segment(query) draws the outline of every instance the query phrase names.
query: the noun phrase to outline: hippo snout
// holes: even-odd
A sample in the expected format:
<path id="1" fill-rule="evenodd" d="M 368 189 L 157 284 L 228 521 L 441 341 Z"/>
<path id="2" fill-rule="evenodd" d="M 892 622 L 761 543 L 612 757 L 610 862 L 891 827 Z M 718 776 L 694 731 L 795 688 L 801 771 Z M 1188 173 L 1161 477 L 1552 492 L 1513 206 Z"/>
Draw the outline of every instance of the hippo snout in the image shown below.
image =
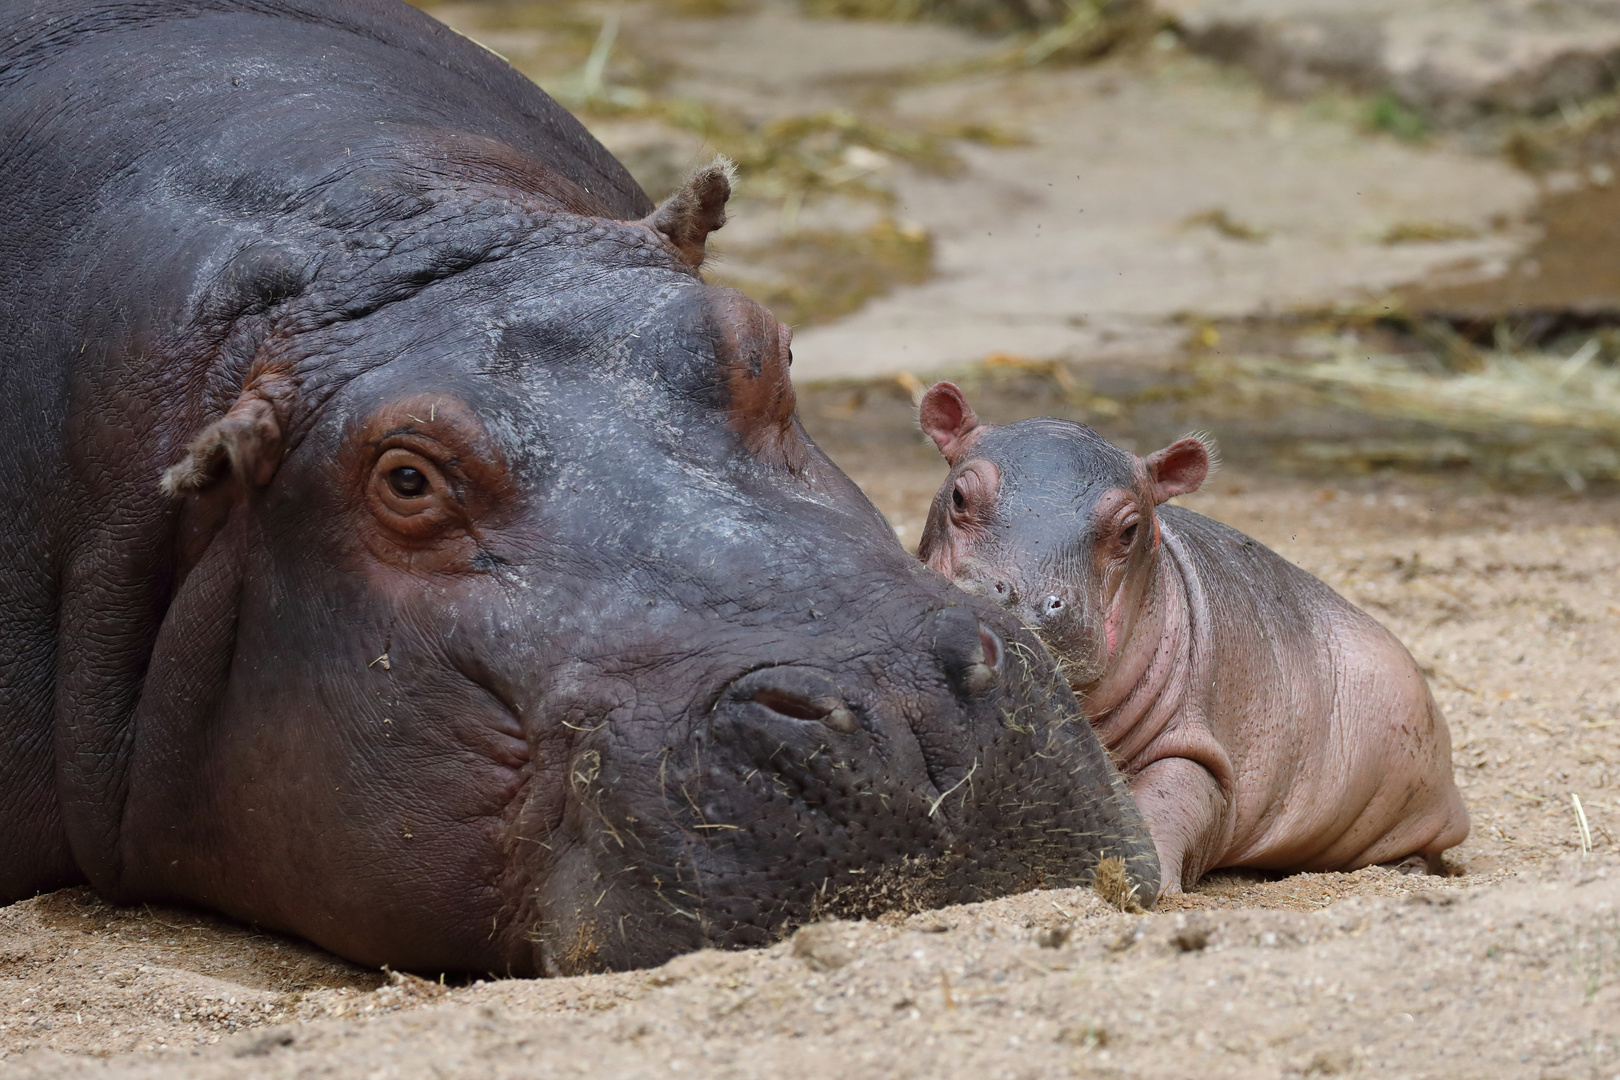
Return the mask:
<path id="1" fill-rule="evenodd" d="M 1025 889 L 1087 883 L 1100 857 L 1121 855 L 1144 896 L 1158 891 L 1157 859 L 1135 805 L 1096 742 L 1037 638 L 997 605 L 972 600 L 931 607 L 902 622 L 874 620 L 860 642 L 799 639 L 793 659 L 735 657 L 741 671 L 722 679 L 707 708 L 676 724 L 591 728 L 573 754 L 589 778 L 568 884 L 589 880 L 587 904 L 546 884 L 534 932 L 537 969 L 561 973 L 655 964 L 686 948 L 756 946 L 776 940 L 788 928 L 827 914 L 869 916 L 897 906 L 914 909 L 978 900 Z"/>
<path id="2" fill-rule="evenodd" d="M 965 577 L 956 583 L 970 593 L 991 600 L 1020 619 L 1023 623 L 1045 636 L 1058 632 L 1069 633 L 1076 614 L 1076 605 L 1058 593 L 1023 587 L 1009 576 L 998 575 L 981 578 Z"/>

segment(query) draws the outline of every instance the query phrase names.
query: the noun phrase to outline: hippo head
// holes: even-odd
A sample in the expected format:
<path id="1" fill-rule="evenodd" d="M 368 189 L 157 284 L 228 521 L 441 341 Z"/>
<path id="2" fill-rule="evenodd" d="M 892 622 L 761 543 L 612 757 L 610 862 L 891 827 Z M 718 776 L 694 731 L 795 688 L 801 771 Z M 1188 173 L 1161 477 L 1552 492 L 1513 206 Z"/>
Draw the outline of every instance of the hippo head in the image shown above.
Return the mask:
<path id="1" fill-rule="evenodd" d="M 357 960 L 411 967 L 563 973 L 659 963 L 684 949 L 764 944 L 817 915 L 924 907 L 1089 880 L 1100 857 L 1121 855 L 1145 898 L 1157 894 L 1157 861 L 1139 814 L 1039 641 L 1007 610 L 961 591 L 905 554 L 881 515 L 807 437 L 795 414 L 788 329 L 745 296 L 699 279 L 703 235 L 719 221 L 726 179 L 709 171 L 643 223 L 468 196 L 427 205 L 348 273 L 331 268 L 255 340 L 246 378 L 168 476 L 179 496 L 184 559 L 140 705 L 134 796 L 125 817 L 124 893 L 176 896 L 299 933 Z"/>
<path id="2" fill-rule="evenodd" d="M 1031 419 L 1004 426 L 982 426 L 958 387 L 943 381 L 926 392 L 919 421 L 951 465 L 950 473 L 934 499 L 919 547 L 919 557 L 969 591 L 994 599 L 1036 631 L 1063 661 L 1070 685 L 1082 694 L 1101 679 L 1118 644 L 1129 638 L 1132 620 L 1149 592 L 1160 535 L 1154 507 L 1174 497 L 1197 490 L 1211 468 L 1210 448 L 1198 438 L 1185 438 L 1142 459 L 1114 445 L 1087 426 L 1051 418 Z"/>

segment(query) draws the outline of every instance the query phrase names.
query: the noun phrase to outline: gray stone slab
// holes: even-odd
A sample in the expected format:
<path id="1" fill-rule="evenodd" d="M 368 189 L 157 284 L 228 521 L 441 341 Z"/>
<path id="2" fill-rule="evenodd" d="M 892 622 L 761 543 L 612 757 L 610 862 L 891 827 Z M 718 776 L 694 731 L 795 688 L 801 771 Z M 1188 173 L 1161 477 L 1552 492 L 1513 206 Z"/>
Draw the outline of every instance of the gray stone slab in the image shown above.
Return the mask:
<path id="1" fill-rule="evenodd" d="M 1273 92 L 1299 98 L 1335 84 L 1366 92 L 1390 90 L 1442 123 L 1457 124 L 1491 114 L 1541 114 L 1613 91 L 1620 68 L 1620 2 L 1608 0 L 1159 0 L 1159 6 L 1175 18 L 1193 50 L 1247 67 Z"/>

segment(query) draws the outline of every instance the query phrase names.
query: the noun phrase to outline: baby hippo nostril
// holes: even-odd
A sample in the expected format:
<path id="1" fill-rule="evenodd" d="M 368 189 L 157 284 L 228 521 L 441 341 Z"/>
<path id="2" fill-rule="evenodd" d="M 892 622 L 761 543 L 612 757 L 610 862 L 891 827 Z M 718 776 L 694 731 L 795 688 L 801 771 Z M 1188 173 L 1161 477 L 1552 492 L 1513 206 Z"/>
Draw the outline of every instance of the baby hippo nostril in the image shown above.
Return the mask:
<path id="1" fill-rule="evenodd" d="M 1065 605 L 1062 599 L 1055 595 L 1050 595 L 1043 600 L 1039 607 L 1039 616 L 1044 621 L 1055 617 L 1064 610 Z"/>

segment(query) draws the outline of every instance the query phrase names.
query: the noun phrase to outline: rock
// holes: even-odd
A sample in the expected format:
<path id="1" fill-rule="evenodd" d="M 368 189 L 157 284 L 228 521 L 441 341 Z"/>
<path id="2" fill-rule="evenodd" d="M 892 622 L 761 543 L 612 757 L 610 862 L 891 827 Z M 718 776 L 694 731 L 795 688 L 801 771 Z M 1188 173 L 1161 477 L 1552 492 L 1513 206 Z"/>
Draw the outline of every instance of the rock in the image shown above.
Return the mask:
<path id="1" fill-rule="evenodd" d="M 1427 0 L 1160 0 L 1160 7 L 1175 19 L 1188 46 L 1197 52 L 1248 67 L 1267 88 L 1283 97 L 1304 97 L 1335 84 L 1363 92 L 1390 91 L 1437 123 L 1456 124 L 1490 114 L 1537 115 L 1612 91 L 1620 64 L 1620 2 L 1613 0 L 1482 0 L 1464 4 Z"/>
<path id="2" fill-rule="evenodd" d="M 1072 934 L 1072 928 L 1066 925 L 1060 925 L 1041 929 L 1036 936 L 1036 941 L 1042 948 L 1060 948 L 1067 943 Z"/>

